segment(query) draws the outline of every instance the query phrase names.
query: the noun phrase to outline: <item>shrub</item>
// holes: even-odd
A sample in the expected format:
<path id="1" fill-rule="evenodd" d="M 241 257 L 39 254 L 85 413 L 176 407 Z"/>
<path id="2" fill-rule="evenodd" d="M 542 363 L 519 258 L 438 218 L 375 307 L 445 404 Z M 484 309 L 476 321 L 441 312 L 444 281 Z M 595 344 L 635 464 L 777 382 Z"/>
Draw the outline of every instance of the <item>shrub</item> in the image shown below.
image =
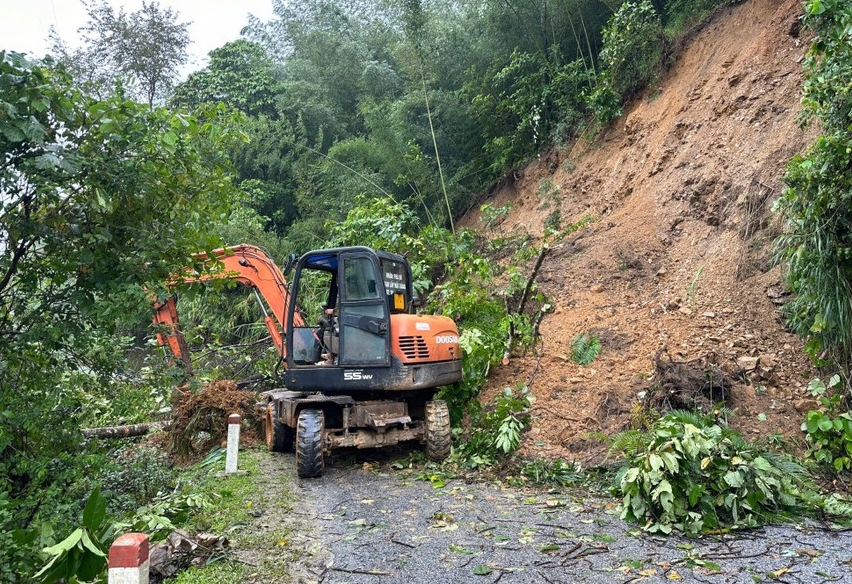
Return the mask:
<path id="1" fill-rule="evenodd" d="M 796 295 L 785 307 L 788 324 L 806 340 L 805 350 L 817 361 L 833 360 L 844 369 L 847 376 L 852 368 L 852 298 L 849 293 L 852 283 L 852 139 L 852 129 L 849 125 L 849 79 L 852 74 L 852 46 L 848 41 L 848 31 L 852 23 L 852 5 L 842 0 L 809 0 L 805 5 L 805 22 L 817 35 L 805 61 L 804 121 L 815 118 L 821 123 L 823 134 L 812 144 L 804 155 L 794 157 L 788 165 L 784 181 L 788 185 L 774 208 L 782 211 L 788 227 L 778 240 L 779 259 L 787 262 L 787 284 Z"/>
<path id="2" fill-rule="evenodd" d="M 783 518 L 787 514 L 816 506 L 848 514 L 851 509 L 832 498 L 826 499 L 816 494 L 804 468 L 790 459 L 764 451 L 743 439 L 739 434 L 713 415 L 697 414 L 673 410 L 660 419 L 650 432 L 629 431 L 614 437 L 612 450 L 622 450 L 627 463 L 619 473 L 617 487 L 622 496 L 621 518 L 641 523 L 646 531 L 667 533 L 674 531 L 695 535 L 703 531 L 727 527 L 751 527 L 769 519 Z"/>
<path id="3" fill-rule="evenodd" d="M 805 456 L 814 458 L 818 462 L 826 464 L 839 471 L 852 469 L 852 411 L 841 411 L 841 396 L 837 394 L 825 396 L 826 390 L 838 386 L 840 382 L 839 374 L 830 379 L 828 387 L 819 379 L 814 379 L 809 384 L 810 393 L 819 400 L 819 409 L 808 411 L 800 429 L 806 433 L 806 440 L 809 446 Z"/>
<path id="4" fill-rule="evenodd" d="M 114 467 L 103 472 L 100 478 L 102 484 L 109 485 L 109 490 L 104 492 L 110 502 L 110 511 L 119 514 L 132 511 L 152 501 L 158 494 L 169 491 L 173 487 L 177 474 L 165 453 L 158 449 L 144 446 L 124 448 L 113 454 L 116 463 Z"/>
<path id="5" fill-rule="evenodd" d="M 484 409 L 474 409 L 471 413 L 470 433 L 467 440 L 457 448 L 457 454 L 466 464 L 473 467 L 491 464 L 514 451 L 518 448 L 523 430 L 530 422 L 529 408 L 531 404 L 532 395 L 526 386 L 521 386 L 514 389 L 507 387 L 494 401 L 490 406 Z"/>
<path id="6" fill-rule="evenodd" d="M 100 489 L 96 487 L 89 497 L 83 510 L 80 524 L 69 536 L 55 545 L 42 550 L 50 559 L 34 577 L 40 584 L 52 584 L 57 581 L 86 582 L 99 579 L 107 564 L 107 551 L 114 535 L 114 526 L 108 521 L 105 498 L 100 495 Z"/>
<path id="7" fill-rule="evenodd" d="M 585 366 L 590 364 L 601 351 L 601 343 L 599 338 L 592 336 L 587 333 L 581 333 L 572 339 L 572 349 L 571 360 L 580 365 Z"/>
<path id="8" fill-rule="evenodd" d="M 603 71 L 599 78 L 600 79 L 598 87 L 591 91 L 586 93 L 585 98 L 586 104 L 593 116 L 595 129 L 598 129 L 623 114 L 620 96 L 612 89 L 609 72 Z"/>
<path id="9" fill-rule="evenodd" d="M 626 1 L 611 18 L 603 30 L 603 48 L 600 54 L 600 61 L 607 74 L 602 80 L 614 93 L 622 98 L 627 98 L 639 91 L 658 74 L 663 54 L 663 29 L 660 17 L 650 0 Z"/>
<path id="10" fill-rule="evenodd" d="M 559 140 L 575 134 L 582 121 L 586 108 L 582 94 L 589 86 L 593 75 L 581 59 L 560 63 L 559 54 L 554 54 L 545 60 L 540 53 L 527 53 L 516 49 L 505 64 L 496 66 L 495 71 L 486 78 L 480 87 L 470 82 L 463 92 L 471 104 L 471 110 L 480 123 L 486 142 L 483 148 L 493 176 L 498 176 L 531 156 L 546 142 L 555 138 Z"/>
<path id="11" fill-rule="evenodd" d="M 732 0 L 671 0 L 666 3 L 664 11 L 665 15 L 665 24 L 667 33 L 669 37 L 676 37 L 682 34 L 692 25 L 708 15 L 708 13 L 718 6 L 728 3 L 732 3 Z"/>

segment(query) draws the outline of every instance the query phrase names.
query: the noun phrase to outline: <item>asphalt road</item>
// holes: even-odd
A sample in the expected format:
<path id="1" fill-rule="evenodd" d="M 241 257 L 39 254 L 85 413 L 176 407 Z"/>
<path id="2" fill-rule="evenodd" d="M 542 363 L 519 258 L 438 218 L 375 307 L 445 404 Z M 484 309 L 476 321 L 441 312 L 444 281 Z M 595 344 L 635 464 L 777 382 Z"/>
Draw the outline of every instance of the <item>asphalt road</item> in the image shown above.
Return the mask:
<path id="1" fill-rule="evenodd" d="M 575 491 L 552 492 L 513 488 L 494 483 L 451 481 L 437 489 L 428 481 L 414 480 L 410 474 L 364 463 L 364 459 L 334 457 L 319 479 L 301 480 L 288 476 L 300 501 L 296 506 L 303 547 L 312 551 L 303 555 L 300 581 L 327 584 L 433 584 L 437 582 L 482 584 L 644 582 L 784 582 L 793 583 L 852 582 L 852 531 L 832 531 L 815 524 L 771 526 L 734 535 L 706 536 L 700 539 L 651 536 L 619 519 L 615 502 Z M 293 472 L 293 455 L 278 455 L 275 466 L 285 475 Z"/>

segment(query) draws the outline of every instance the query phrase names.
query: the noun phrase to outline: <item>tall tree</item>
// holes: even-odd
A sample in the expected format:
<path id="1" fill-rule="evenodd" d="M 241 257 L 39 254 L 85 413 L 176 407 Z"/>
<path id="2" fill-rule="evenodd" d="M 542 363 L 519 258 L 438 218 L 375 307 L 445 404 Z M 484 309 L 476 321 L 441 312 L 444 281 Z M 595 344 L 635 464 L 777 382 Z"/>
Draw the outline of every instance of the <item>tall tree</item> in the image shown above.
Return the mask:
<path id="1" fill-rule="evenodd" d="M 83 43 L 82 47 L 71 48 L 55 32 L 51 31 L 52 51 L 57 59 L 70 70 L 74 77 L 83 82 L 86 88 L 103 97 L 111 91 L 117 78 L 122 81 L 133 98 L 153 106 L 166 101 L 178 77 L 179 69 L 188 59 L 187 47 L 190 41 L 188 30 L 189 22 L 180 22 L 178 13 L 169 8 L 163 8 L 156 2 L 144 2 L 140 10 L 128 13 L 122 8 L 117 10 L 103 0 L 98 4 L 86 4 L 89 22 L 79 29 Z"/>
<path id="2" fill-rule="evenodd" d="M 221 102 L 252 115 L 275 115 L 275 97 L 282 92 L 280 71 L 275 67 L 263 48 L 257 43 L 241 39 L 226 44 L 209 53 L 210 62 L 208 66 L 191 74 L 186 81 L 177 86 L 171 100 L 175 104 L 186 107 L 196 106 L 200 104 Z"/>
<path id="3" fill-rule="evenodd" d="M 211 224 L 225 217 L 234 192 L 226 154 L 229 137 L 217 125 L 117 98 L 100 102 L 79 92 L 64 75 L 24 60 L 21 55 L 0 53 L 0 388 L 0 499 L 16 503 L 0 515 L 0 581 L 13 581 L 5 571 L 10 547 L 1 535 L 29 526 L 42 506 L 49 506 L 79 480 L 85 463 L 78 449 L 82 438 L 77 427 L 82 401 L 68 380 L 78 371 L 110 373 L 117 364 L 119 346 L 110 336 L 117 324 L 144 313 L 150 302 L 148 291 L 161 284 L 175 270 L 191 262 L 190 253 L 217 245 L 209 231 Z M 89 391 L 108 392 L 106 382 Z"/>

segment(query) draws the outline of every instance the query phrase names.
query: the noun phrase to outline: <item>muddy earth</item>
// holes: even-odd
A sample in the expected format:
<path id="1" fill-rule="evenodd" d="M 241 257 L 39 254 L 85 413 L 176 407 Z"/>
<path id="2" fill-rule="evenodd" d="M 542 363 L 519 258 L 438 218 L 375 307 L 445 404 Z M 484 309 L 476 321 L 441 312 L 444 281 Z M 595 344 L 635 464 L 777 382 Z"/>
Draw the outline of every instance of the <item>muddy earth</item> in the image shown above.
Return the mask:
<path id="1" fill-rule="evenodd" d="M 269 498 L 253 524 L 241 527 L 254 535 L 290 533 L 284 540 L 250 550 L 234 549 L 237 559 L 258 566 L 270 561 L 287 563 L 293 583 L 353 584 L 512 583 L 697 582 L 747 582 L 774 581 L 794 583 L 852 582 L 852 531 L 832 530 L 815 523 L 773 526 L 734 534 L 723 534 L 696 539 L 651 536 L 618 518 L 615 500 L 577 490 L 555 491 L 511 488 L 505 484 L 451 480 L 438 489 L 429 480 L 415 480 L 415 471 L 393 469 L 393 463 L 404 459 L 404 453 L 380 454 L 382 460 L 368 459 L 361 453 L 346 452 L 331 457 L 321 478 L 300 480 L 295 475 L 293 454 L 258 454 L 260 469 L 257 478 Z M 297 499 L 289 506 L 276 501 L 279 493 L 291 493 Z M 279 582 L 258 575 L 250 582 Z"/>
<path id="2" fill-rule="evenodd" d="M 811 42 L 810 33 L 800 27 L 800 0 L 750 0 L 720 9 L 687 36 L 670 68 L 592 141 L 582 137 L 565 149 L 553 150 L 507 176 L 459 222 L 491 238 L 529 237 L 539 242 L 548 218 L 558 211 L 563 228 L 587 216 L 592 222 L 573 235 L 552 245 L 536 280 L 554 310 L 543 319 L 537 353 L 516 354 L 507 366 L 495 368 L 482 397 L 486 401 L 507 387 L 526 382 L 536 397 L 533 423 L 521 446 L 523 455 L 599 464 L 605 448 L 586 436 L 593 431 L 611 435 L 632 425 L 639 394 L 655 396 L 660 414 L 669 406 L 690 408 L 662 390 L 657 355 L 667 363 L 691 367 L 697 375 L 716 367 L 732 382 L 724 391 L 704 398 L 724 402 L 739 415 L 732 421 L 749 439 L 800 440 L 802 415 L 817 405 L 807 390 L 807 382 L 816 375 L 798 337 L 785 328 L 779 308 L 789 296 L 783 285 L 783 267 L 773 265 L 773 245 L 784 224 L 771 207 L 783 190 L 783 172 L 791 157 L 804 151 L 816 129 L 804 130 L 797 124 L 803 80 L 802 59 Z M 583 333 L 600 338 L 601 352 L 587 368 L 571 362 L 572 340 Z M 489 227 L 481 219 L 480 204 L 509 209 L 500 222 Z M 521 271 L 531 274 L 532 262 Z"/>

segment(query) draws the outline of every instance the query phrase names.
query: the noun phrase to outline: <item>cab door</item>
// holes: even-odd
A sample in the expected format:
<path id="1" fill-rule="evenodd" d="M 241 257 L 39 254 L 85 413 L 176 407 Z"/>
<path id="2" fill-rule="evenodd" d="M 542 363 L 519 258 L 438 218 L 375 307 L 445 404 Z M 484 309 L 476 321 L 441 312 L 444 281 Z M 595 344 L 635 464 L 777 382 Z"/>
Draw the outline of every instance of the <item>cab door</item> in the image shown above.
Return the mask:
<path id="1" fill-rule="evenodd" d="M 339 310 L 340 342 L 340 364 L 344 366 L 390 366 L 390 342 L 389 317 L 383 282 L 377 259 L 367 254 L 341 254 L 338 280 L 340 288 Z"/>

